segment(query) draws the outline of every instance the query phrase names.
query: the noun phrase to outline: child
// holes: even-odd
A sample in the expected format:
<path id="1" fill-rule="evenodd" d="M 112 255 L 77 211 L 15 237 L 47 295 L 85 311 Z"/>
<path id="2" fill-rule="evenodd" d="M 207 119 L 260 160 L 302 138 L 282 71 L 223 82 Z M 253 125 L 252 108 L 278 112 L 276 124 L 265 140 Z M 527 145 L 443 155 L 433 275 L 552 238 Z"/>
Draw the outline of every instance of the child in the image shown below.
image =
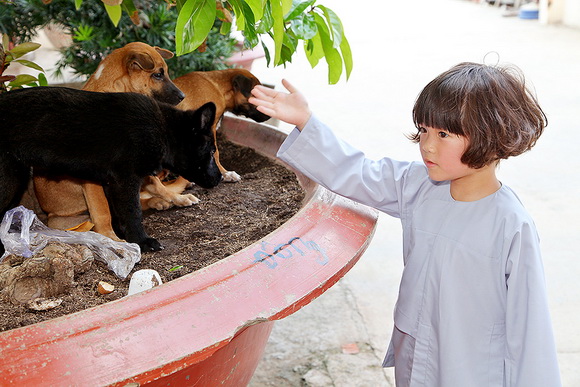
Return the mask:
<path id="1" fill-rule="evenodd" d="M 403 226 L 404 269 L 394 315 L 395 326 L 383 367 L 395 366 L 396 386 L 507 386 L 544 387 L 561 385 L 555 346 L 549 312 L 538 238 L 534 223 L 514 192 L 498 180 L 495 173 L 499 160 L 518 155 L 532 148 L 547 123 L 545 115 L 517 72 L 512 69 L 462 62 L 438 76 L 422 90 L 412 111 L 417 132 L 410 138 L 419 144 L 423 162 L 401 162 L 386 158 L 376 161 L 365 158 L 364 154 L 338 138 L 312 114 L 304 97 L 288 81 L 282 81 L 289 94 L 258 86 L 252 92 L 250 102 L 258 106 L 258 110 L 296 126 L 277 153 L 281 159 L 332 191 L 400 218 Z"/>

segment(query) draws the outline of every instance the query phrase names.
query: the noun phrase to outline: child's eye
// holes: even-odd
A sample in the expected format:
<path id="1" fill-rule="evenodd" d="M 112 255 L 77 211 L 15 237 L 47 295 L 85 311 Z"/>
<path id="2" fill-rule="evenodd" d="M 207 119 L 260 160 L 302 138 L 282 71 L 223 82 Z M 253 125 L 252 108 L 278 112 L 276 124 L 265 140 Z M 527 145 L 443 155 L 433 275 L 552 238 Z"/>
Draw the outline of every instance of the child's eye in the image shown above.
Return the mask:
<path id="1" fill-rule="evenodd" d="M 438 134 L 439 137 L 441 138 L 445 138 L 449 137 L 449 133 L 443 131 L 439 131 Z"/>

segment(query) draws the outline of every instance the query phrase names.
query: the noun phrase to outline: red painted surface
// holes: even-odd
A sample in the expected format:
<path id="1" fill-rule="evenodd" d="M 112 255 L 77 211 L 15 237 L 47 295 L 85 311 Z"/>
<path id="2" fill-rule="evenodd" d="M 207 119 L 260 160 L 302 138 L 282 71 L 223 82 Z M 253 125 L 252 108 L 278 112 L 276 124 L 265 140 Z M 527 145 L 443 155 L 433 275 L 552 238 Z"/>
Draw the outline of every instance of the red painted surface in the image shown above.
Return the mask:
<path id="1" fill-rule="evenodd" d="M 85 386 L 124 385 L 131 383 L 158 385 L 243 386 L 249 381 L 262 354 L 274 321 L 290 315 L 320 295 L 342 277 L 354 264 L 366 248 L 374 231 L 377 218 L 376 211 L 333 194 L 298 175 L 308 194 L 302 209 L 284 225 L 258 242 L 210 266 L 150 290 L 74 314 L 2 333 L 0 339 L 0 385 L 80 385 Z M 244 120 L 225 117 L 222 129 L 229 139 L 270 155 L 274 154 L 285 135 L 274 128 Z"/>

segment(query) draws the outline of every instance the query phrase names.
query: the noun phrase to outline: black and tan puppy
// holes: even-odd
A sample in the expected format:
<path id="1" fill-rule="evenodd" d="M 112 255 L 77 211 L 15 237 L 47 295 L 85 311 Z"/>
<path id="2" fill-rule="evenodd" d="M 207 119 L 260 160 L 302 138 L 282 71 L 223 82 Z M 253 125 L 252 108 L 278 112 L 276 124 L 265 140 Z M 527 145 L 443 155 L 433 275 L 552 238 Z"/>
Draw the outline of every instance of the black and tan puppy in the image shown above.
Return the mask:
<path id="1" fill-rule="evenodd" d="M 196 109 L 206 103 L 213 102 L 216 106 L 216 115 L 213 125 L 213 131 L 216 148 L 215 160 L 224 178 L 223 182 L 236 182 L 242 178 L 234 171 L 228 171 L 220 164 L 216 132 L 220 120 L 225 112 L 229 112 L 239 116 L 244 116 L 258 122 L 267 121 L 270 117 L 258 111 L 255 106 L 248 102 L 253 87 L 261 83 L 250 71 L 243 69 L 225 69 L 227 70 L 204 71 L 194 71 L 174 79 L 174 83 L 185 93 L 185 98 L 177 107 L 184 110 Z M 175 196 L 183 191 L 189 183 L 181 176 L 169 184 L 163 184 L 157 179 L 150 179 L 148 184 L 144 184 L 141 194 L 143 209 L 152 208 L 165 209 L 175 205 Z"/>
<path id="2" fill-rule="evenodd" d="M 101 61 L 97 69 L 84 86 L 82 90 L 102 92 L 133 92 L 150 96 L 158 101 L 176 105 L 186 96 L 169 78 L 168 67 L 165 60 L 173 57 L 173 52 L 141 42 L 133 42 L 113 51 Z M 93 230 L 115 240 L 120 240 L 113 230 L 109 206 L 101 185 L 91 181 L 63 177 L 57 180 L 41 175 L 38 171 L 34 171 L 34 191 L 40 207 L 48 217 L 48 227 L 81 231 Z M 171 197 L 173 203 L 177 205 L 190 205 L 195 198 L 192 194 L 181 195 L 182 189 Z M 144 185 L 151 186 L 151 181 L 158 182 L 157 177 L 147 177 L 144 181 Z"/>
<path id="3" fill-rule="evenodd" d="M 210 188 L 215 186 L 223 179 L 213 157 L 215 150 L 212 127 L 215 116 L 215 104 L 209 103 L 196 110 L 184 111 L 142 95 L 133 93 L 102 93 L 63 88 L 38 87 L 7 92 L 0 96 L 0 217 L 17 203 L 28 182 L 30 166 L 52 176 L 65 176 L 94 181 L 103 185 L 110 205 L 116 233 L 127 241 L 138 243 L 143 251 L 154 251 L 162 248 L 158 241 L 148 236 L 143 228 L 139 192 L 144 178 L 166 168 L 201 186 Z"/>

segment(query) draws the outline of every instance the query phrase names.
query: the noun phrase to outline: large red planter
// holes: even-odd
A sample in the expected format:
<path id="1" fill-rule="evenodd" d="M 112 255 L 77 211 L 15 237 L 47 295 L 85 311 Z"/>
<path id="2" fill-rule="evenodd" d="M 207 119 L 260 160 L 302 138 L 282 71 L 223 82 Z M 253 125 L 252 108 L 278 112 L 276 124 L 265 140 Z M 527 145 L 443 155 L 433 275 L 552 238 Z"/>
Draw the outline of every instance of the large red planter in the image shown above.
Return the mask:
<path id="1" fill-rule="evenodd" d="M 73 314 L 6 332 L 0 333 L 0 385 L 61 386 L 150 385 L 244 386 L 249 382 L 261 357 L 274 322 L 293 313 L 320 295 L 342 277 L 356 262 L 368 245 L 375 229 L 378 212 L 331 193 L 298 174 L 307 195 L 302 209 L 281 227 L 254 244 L 210 266 L 147 291 Z M 238 118 L 225 117 L 221 130 L 233 142 L 253 148 L 266 155 L 273 156 L 286 135 L 273 127 Z"/>

